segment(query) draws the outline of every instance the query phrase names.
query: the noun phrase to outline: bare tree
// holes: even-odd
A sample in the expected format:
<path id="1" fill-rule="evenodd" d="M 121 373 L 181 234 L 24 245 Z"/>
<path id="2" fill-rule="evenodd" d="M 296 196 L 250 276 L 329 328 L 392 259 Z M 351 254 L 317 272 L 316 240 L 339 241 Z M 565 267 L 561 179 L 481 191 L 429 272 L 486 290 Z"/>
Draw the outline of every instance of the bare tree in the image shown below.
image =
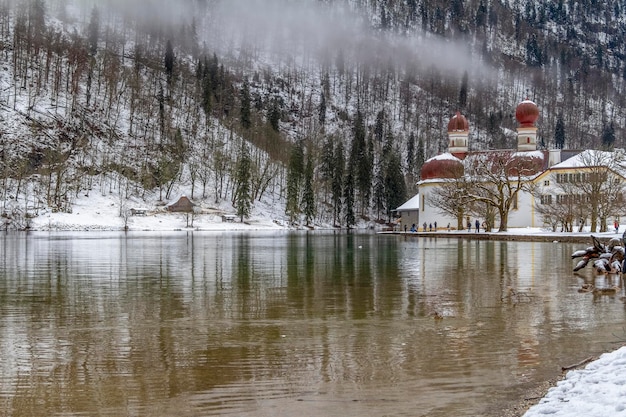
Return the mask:
<path id="1" fill-rule="evenodd" d="M 544 223 L 550 227 L 552 231 L 556 231 L 560 224 L 562 231 L 571 232 L 577 220 L 580 228 L 584 223 L 584 217 L 580 214 L 585 212 L 586 202 L 584 197 L 578 193 L 575 184 L 568 182 L 561 182 L 557 181 L 557 174 L 550 175 L 550 182 L 556 184 L 555 187 L 547 190 L 542 187 L 536 187 L 532 193 L 535 199 L 535 209 L 537 213 L 541 215 Z"/>
<path id="2" fill-rule="evenodd" d="M 573 193 L 583 196 L 583 202 L 587 204 L 589 216 L 591 223 L 591 232 L 597 232 L 599 223 L 599 232 L 607 231 L 607 220 L 609 216 L 623 213 L 623 201 L 626 190 L 626 184 L 624 180 L 626 160 L 626 156 L 623 151 L 610 152 L 606 151 L 587 150 L 578 155 L 579 168 L 577 173 L 569 173 L 557 174 L 557 184 L 564 183 L 569 183 L 574 186 Z"/>
<path id="3" fill-rule="evenodd" d="M 500 220 L 498 231 L 506 231 L 508 227 L 508 218 L 510 211 L 517 203 L 520 191 L 531 191 L 535 187 L 531 177 L 539 171 L 543 160 L 523 153 L 519 153 L 507 151 L 496 151 L 475 154 L 468 157 L 464 162 L 465 169 L 463 182 L 466 201 L 482 203 L 496 210 Z"/>
<path id="4" fill-rule="evenodd" d="M 461 231 L 464 227 L 463 219 L 468 206 L 472 201 L 465 192 L 469 186 L 467 179 L 463 174 L 463 165 L 456 165 L 448 168 L 443 176 L 448 178 L 439 186 L 434 188 L 430 196 L 430 204 L 434 207 L 438 209 L 440 213 L 448 215 L 457 219 L 457 229 Z"/>

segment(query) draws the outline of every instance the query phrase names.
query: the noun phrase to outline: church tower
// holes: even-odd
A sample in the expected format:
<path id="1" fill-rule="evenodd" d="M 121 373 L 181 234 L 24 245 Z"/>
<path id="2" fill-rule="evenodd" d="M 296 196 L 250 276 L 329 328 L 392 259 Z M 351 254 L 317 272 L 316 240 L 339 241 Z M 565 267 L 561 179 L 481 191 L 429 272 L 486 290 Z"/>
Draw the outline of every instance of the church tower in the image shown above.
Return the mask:
<path id="1" fill-rule="evenodd" d="M 457 111 L 456 115 L 452 117 L 448 124 L 448 135 L 449 141 L 448 152 L 460 159 L 464 159 L 468 152 L 469 123 L 466 118 Z"/>
<path id="2" fill-rule="evenodd" d="M 537 105 L 528 99 L 521 102 L 517 107 L 515 116 L 520 125 L 517 130 L 517 147 L 518 151 L 532 151 L 537 150 L 537 128 L 534 124 L 539 116 L 539 110 Z"/>

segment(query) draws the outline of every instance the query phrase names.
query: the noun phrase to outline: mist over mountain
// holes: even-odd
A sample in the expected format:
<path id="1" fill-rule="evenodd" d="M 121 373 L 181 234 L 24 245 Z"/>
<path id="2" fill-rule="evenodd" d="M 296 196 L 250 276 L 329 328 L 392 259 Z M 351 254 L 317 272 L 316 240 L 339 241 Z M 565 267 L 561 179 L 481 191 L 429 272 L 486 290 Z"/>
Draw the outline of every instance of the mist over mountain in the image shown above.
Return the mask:
<path id="1" fill-rule="evenodd" d="M 421 0 L 191 0 L 174 2 L 162 0 L 0 0 L 0 74 L 1 166 L 3 211 L 11 227 L 22 227 L 28 214 L 40 207 L 67 211 L 76 197 L 91 192 L 119 193 L 120 214 L 127 199 L 138 198 L 157 204 L 183 192 L 207 205 L 226 204 L 245 218 L 256 201 L 270 198 L 289 221 L 310 224 L 321 223 L 350 226 L 359 218 L 389 220 L 391 211 L 414 192 L 422 161 L 447 149 L 446 122 L 459 110 L 470 120 L 470 149 L 513 148 L 516 104 L 531 98 L 540 108 L 538 140 L 544 148 L 624 148 L 624 90 L 626 78 L 624 1 L 542 1 L 512 2 L 477 0 L 429 1 Z"/>

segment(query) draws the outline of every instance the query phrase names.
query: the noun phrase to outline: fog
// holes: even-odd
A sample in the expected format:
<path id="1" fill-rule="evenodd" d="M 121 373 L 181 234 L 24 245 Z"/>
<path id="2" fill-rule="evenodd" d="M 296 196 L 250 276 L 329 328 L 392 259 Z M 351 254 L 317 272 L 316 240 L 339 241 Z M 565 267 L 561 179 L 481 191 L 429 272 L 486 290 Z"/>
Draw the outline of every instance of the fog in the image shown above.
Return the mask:
<path id="1" fill-rule="evenodd" d="M 166 31 L 170 28 L 176 37 L 176 26 L 195 24 L 199 43 L 211 53 L 215 51 L 220 55 L 228 55 L 238 58 L 244 57 L 254 63 L 271 65 L 277 61 L 289 60 L 296 65 L 313 60 L 321 64 L 333 64 L 340 54 L 348 66 L 367 64 L 391 65 L 397 68 L 410 67 L 417 71 L 433 68 L 450 75 L 457 75 L 467 70 L 470 75 L 489 71 L 476 54 L 471 54 L 472 48 L 469 43 L 456 43 L 428 34 L 417 33 L 401 34 L 380 31 L 365 13 L 352 7 L 347 1 L 337 0 L 328 4 L 315 0 L 71 0 L 49 0 L 50 8 L 56 9 L 65 4 L 84 22 L 88 20 L 92 7 L 96 4 L 102 16 L 124 15 L 127 21 L 153 25 Z M 417 29 L 412 32 L 422 32 Z"/>

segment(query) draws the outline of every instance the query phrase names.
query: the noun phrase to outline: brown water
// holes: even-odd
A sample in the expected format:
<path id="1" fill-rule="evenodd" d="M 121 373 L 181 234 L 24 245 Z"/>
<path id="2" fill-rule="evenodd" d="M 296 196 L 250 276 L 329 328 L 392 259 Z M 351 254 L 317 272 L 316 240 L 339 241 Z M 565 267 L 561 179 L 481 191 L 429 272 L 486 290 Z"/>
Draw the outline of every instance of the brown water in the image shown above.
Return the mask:
<path id="1" fill-rule="evenodd" d="M 529 385 L 559 374 L 560 367 L 617 347 L 626 337 L 622 291 L 612 297 L 577 293 L 584 280 L 603 285 L 605 277 L 597 278 L 590 271 L 574 276 L 569 254 L 582 245 L 543 243 L 468 241 L 452 239 L 423 239 L 371 234 L 279 233 L 234 234 L 184 233 L 59 233 L 11 234 L 0 237 L 0 414 L 8 416 L 359 416 L 480 416 L 492 412 L 500 405 L 523 397 Z"/>

